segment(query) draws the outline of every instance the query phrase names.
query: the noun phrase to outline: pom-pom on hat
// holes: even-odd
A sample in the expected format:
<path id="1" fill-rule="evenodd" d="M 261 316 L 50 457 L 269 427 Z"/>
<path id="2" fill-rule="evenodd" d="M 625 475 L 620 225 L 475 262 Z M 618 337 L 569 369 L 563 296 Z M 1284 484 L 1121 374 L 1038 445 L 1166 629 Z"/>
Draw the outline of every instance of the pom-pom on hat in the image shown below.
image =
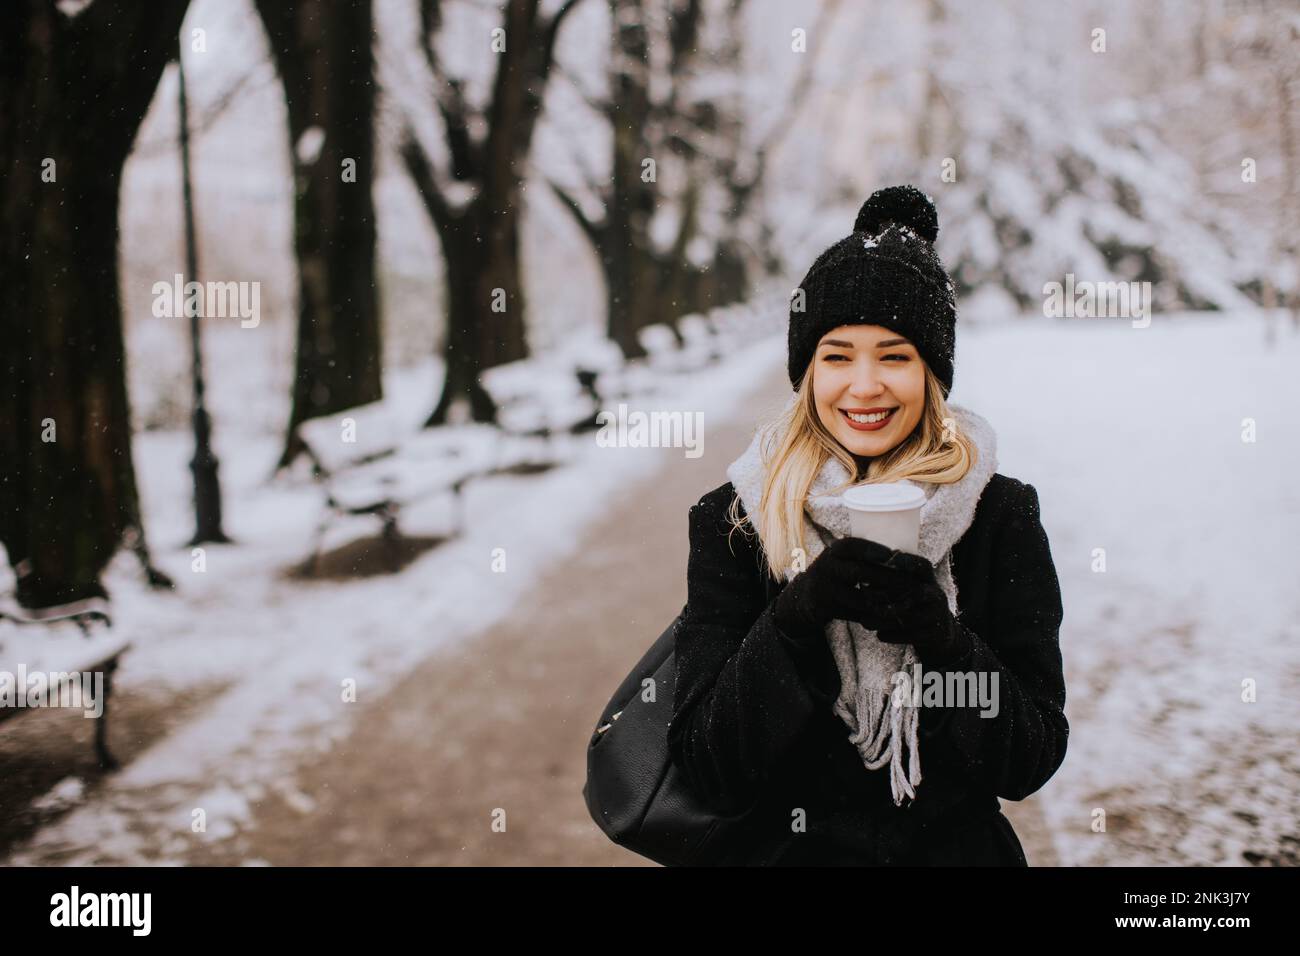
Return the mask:
<path id="1" fill-rule="evenodd" d="M 932 245 L 938 236 L 938 217 L 931 199 L 912 185 L 884 187 L 871 195 L 858 212 L 852 233 L 820 254 L 792 296 L 788 336 L 788 372 L 793 387 L 797 389 L 822 337 L 837 326 L 856 324 L 883 326 L 910 340 L 949 394 L 952 387 L 956 317 L 954 288 Z"/>

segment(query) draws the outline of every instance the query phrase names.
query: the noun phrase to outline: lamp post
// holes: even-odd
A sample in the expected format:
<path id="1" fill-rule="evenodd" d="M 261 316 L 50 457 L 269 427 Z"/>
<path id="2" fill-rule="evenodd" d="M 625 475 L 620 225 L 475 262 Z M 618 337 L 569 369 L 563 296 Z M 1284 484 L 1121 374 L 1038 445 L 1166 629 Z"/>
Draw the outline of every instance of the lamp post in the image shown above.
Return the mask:
<path id="1" fill-rule="evenodd" d="M 188 310 L 192 363 L 194 455 L 190 463 L 194 484 L 195 532 L 188 544 L 193 545 L 205 542 L 230 542 L 222 529 L 221 497 L 218 473 L 219 465 L 211 447 L 211 422 L 205 406 L 205 389 L 198 309 Z M 176 56 L 179 85 L 179 136 L 181 157 L 187 281 L 198 281 L 197 255 L 193 205 L 187 95 L 182 55 L 183 45 L 178 34 Z"/>

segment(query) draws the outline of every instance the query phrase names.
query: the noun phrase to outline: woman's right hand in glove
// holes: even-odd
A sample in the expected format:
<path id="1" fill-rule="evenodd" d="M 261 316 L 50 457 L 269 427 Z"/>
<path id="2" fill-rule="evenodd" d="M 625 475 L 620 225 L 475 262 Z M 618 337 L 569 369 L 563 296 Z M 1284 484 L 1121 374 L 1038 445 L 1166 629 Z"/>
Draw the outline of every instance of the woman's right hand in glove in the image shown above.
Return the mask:
<path id="1" fill-rule="evenodd" d="M 892 550 L 877 542 L 851 536 L 844 536 L 833 540 L 808 567 L 787 583 L 776 599 L 774 621 L 789 637 L 823 632 L 829 620 L 855 621 L 866 627 L 873 627 L 878 615 L 872 612 L 872 599 L 884 589 L 915 587 L 917 582 L 906 572 L 882 565 L 882 559 L 889 556 Z"/>

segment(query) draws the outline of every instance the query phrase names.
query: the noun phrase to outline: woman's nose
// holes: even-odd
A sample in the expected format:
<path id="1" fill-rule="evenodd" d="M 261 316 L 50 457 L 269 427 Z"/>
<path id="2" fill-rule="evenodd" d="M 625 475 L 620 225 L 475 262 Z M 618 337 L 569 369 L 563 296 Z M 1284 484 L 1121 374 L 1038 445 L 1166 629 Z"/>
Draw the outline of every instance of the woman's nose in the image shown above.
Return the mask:
<path id="1" fill-rule="evenodd" d="M 851 393 L 858 396 L 869 396 L 877 394 L 882 390 L 882 385 L 878 376 L 870 369 L 855 371 L 850 388 Z"/>

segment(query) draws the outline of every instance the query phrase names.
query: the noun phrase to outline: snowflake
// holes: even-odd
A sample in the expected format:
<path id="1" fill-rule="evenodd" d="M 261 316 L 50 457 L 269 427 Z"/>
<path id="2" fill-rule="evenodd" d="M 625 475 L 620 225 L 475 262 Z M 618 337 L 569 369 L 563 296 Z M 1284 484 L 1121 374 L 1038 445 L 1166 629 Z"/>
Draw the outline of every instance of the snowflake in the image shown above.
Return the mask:
<path id="1" fill-rule="evenodd" d="M 874 237 L 866 237 L 863 241 L 864 248 L 869 250 L 876 247 L 878 244 Z"/>

